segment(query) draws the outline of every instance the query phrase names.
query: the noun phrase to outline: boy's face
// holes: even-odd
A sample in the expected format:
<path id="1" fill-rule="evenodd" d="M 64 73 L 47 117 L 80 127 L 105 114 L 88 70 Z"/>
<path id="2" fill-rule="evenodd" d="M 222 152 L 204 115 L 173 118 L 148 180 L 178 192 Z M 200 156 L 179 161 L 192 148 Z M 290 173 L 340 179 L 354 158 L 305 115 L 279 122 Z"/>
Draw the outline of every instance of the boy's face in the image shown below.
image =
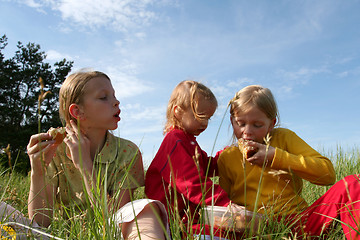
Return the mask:
<path id="1" fill-rule="evenodd" d="M 212 100 L 207 100 L 202 96 L 201 95 L 197 97 L 198 103 L 196 109 L 198 116 L 201 116 L 201 119 L 195 117 L 191 107 L 187 109 L 182 109 L 177 113 L 175 114 L 185 132 L 192 135 L 197 136 L 201 133 L 207 128 L 209 119 L 212 117 L 217 107 Z"/>
<path id="2" fill-rule="evenodd" d="M 241 113 L 236 114 L 236 116 L 231 117 L 231 121 L 234 131 L 235 136 L 239 139 L 242 138 L 246 140 L 251 140 L 256 142 L 263 143 L 266 136 L 273 128 L 277 119 L 272 120 L 267 117 L 264 112 L 263 112 L 258 108 L 254 106 L 250 108 L 247 112 Z"/>

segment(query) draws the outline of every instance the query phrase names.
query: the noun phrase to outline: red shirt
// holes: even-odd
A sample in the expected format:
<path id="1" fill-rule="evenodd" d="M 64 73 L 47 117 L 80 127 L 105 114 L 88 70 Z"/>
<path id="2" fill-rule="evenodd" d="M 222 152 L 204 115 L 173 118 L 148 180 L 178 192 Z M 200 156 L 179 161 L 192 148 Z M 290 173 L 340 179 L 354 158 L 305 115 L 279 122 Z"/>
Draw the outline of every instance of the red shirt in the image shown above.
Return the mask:
<path id="1" fill-rule="evenodd" d="M 177 206 L 180 216 L 186 221 L 185 212 L 189 208 L 192 214 L 198 211 L 202 203 L 208 205 L 227 206 L 230 201 L 225 191 L 218 185 L 213 183 L 210 178 L 217 174 L 217 160 L 220 152 L 218 152 L 214 158 L 210 157 L 201 149 L 193 135 L 190 135 L 179 129 L 174 129 L 167 133 L 156 155 L 148 169 L 146 174 L 145 185 L 145 192 L 148 198 L 159 200 L 166 206 L 174 208 L 175 198 L 177 201 Z M 170 219 L 174 215 L 169 212 Z M 194 223 L 196 223 L 198 216 L 196 216 Z M 198 160 L 196 165 L 194 158 Z M 175 188 L 176 190 L 176 198 L 175 197 Z M 195 156 L 197 151 L 197 158 Z"/>

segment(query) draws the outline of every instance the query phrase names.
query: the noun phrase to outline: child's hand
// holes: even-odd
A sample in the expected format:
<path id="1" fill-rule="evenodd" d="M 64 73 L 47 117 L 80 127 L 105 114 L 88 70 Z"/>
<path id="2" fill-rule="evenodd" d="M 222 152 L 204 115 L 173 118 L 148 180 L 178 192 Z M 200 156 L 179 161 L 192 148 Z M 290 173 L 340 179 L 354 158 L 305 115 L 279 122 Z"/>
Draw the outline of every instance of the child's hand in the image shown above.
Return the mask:
<path id="1" fill-rule="evenodd" d="M 253 156 L 258 150 L 257 148 L 250 145 L 249 146 L 249 142 L 251 142 L 251 140 L 245 140 L 242 138 L 241 137 L 238 141 L 238 146 L 241 153 L 243 154 L 243 158 L 246 159 L 247 159 Z"/>
<path id="2" fill-rule="evenodd" d="M 264 162 L 265 162 L 265 166 L 270 166 L 272 163 L 273 158 L 275 154 L 275 148 L 271 146 L 267 149 L 267 145 L 259 143 L 252 141 L 248 141 L 247 144 L 248 147 L 251 147 L 258 150 L 257 151 L 254 155 L 246 159 L 249 163 L 257 165 L 261 167 L 264 166 Z"/>
<path id="3" fill-rule="evenodd" d="M 81 132 L 76 123 L 72 120 L 71 120 L 69 125 L 66 126 L 67 137 L 65 137 L 64 141 L 70 150 L 71 158 L 76 168 L 78 168 L 81 173 L 83 168 L 87 169 L 91 169 L 93 164 L 91 159 L 90 156 L 90 141 L 86 136 L 86 135 Z"/>
<path id="4" fill-rule="evenodd" d="M 31 168 L 32 172 L 38 175 L 42 175 L 44 173 L 44 169 L 48 166 L 52 159 L 55 153 L 56 149 L 59 144 L 56 144 L 52 137 L 49 133 L 38 133 L 40 134 L 36 134 L 32 135 L 27 146 L 27 153 L 30 159 Z"/>

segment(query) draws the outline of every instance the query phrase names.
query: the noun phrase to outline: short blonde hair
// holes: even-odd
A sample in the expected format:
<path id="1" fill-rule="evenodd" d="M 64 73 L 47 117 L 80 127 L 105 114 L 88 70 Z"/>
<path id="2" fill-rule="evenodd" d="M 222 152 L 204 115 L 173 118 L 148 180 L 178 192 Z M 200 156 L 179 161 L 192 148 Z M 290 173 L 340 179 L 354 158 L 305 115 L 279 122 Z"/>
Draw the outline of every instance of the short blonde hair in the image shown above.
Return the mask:
<path id="1" fill-rule="evenodd" d="M 196 81 L 190 80 L 186 80 L 181 82 L 176 86 L 171 95 L 168 103 L 166 115 L 166 123 L 164 129 L 164 134 L 168 132 L 175 127 L 182 128 L 181 124 L 176 118 L 174 112 L 174 107 L 178 106 L 184 110 L 191 108 L 194 115 L 197 119 L 203 118 L 196 111 L 198 103 L 198 99 L 197 97 L 199 93 L 206 99 L 204 100 L 212 101 L 217 108 L 218 104 L 215 96 L 209 88 L 202 84 Z"/>
<path id="2" fill-rule="evenodd" d="M 63 83 L 60 89 L 59 98 L 59 111 L 60 117 L 64 125 L 72 120 L 77 121 L 77 120 L 73 118 L 69 112 L 69 107 L 72 103 L 82 105 L 83 97 L 85 93 L 86 84 L 92 79 L 98 77 L 104 77 L 110 80 L 110 78 L 104 73 L 97 71 L 79 71 L 68 76 Z"/>
<path id="3" fill-rule="evenodd" d="M 254 106 L 258 108 L 270 119 L 276 119 L 276 123 L 280 122 L 279 121 L 279 115 L 277 105 L 274 97 L 270 89 L 263 87 L 259 85 L 251 85 L 242 89 L 236 93 L 234 98 L 230 102 L 230 112 L 231 116 L 236 116 L 237 114 L 247 112 L 250 108 Z"/>

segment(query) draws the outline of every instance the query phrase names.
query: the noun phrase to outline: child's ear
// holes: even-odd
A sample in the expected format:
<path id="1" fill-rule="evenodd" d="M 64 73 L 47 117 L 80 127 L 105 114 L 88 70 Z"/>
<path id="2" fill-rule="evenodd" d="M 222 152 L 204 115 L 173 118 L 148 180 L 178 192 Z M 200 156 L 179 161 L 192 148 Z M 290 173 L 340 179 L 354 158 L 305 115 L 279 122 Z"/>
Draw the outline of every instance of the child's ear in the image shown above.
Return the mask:
<path id="1" fill-rule="evenodd" d="M 230 121 L 233 126 L 233 117 L 234 116 L 230 115 Z"/>
<path id="2" fill-rule="evenodd" d="M 236 121 L 236 117 L 235 117 L 231 115 L 230 116 L 230 120 L 231 124 L 233 127 L 238 126 L 239 126 L 238 122 Z"/>
<path id="3" fill-rule="evenodd" d="M 270 133 L 272 131 L 277 121 L 276 118 L 274 118 L 271 123 L 271 125 L 269 131 Z"/>
<path id="4" fill-rule="evenodd" d="M 180 106 L 175 105 L 173 109 L 175 118 L 179 120 L 181 118 L 183 110 L 182 110 Z"/>
<path id="5" fill-rule="evenodd" d="M 71 104 L 69 107 L 69 112 L 72 117 L 76 119 L 84 120 L 85 117 L 84 116 L 83 112 L 80 107 L 79 105 L 75 104 Z"/>

